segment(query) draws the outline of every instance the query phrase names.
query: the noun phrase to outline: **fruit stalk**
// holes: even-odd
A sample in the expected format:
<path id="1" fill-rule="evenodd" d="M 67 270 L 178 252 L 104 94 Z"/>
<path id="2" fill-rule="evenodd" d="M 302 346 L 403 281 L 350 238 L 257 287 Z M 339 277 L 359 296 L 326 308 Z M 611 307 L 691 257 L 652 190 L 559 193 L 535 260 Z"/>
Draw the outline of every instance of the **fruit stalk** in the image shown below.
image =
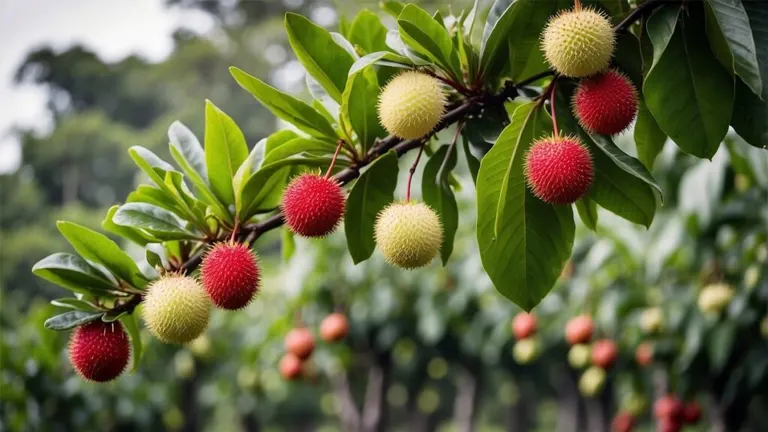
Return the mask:
<path id="1" fill-rule="evenodd" d="M 412 179 L 416 170 L 425 146 L 426 146 L 426 140 L 421 146 L 417 155 L 416 159 L 409 170 L 409 175 L 407 184 L 406 197 L 406 201 L 410 201 Z"/>

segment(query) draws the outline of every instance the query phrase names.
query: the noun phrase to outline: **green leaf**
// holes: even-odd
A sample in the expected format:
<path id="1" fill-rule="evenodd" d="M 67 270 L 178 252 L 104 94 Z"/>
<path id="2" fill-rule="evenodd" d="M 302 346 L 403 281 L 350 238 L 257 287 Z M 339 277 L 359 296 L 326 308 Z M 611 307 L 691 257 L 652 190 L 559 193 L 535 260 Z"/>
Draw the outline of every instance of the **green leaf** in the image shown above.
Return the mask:
<path id="1" fill-rule="evenodd" d="M 206 99 L 205 118 L 205 158 L 212 192 L 225 204 L 234 204 L 235 202 L 232 180 L 237 169 L 248 156 L 248 150 L 244 135 L 233 120 L 211 102 Z"/>
<path id="2" fill-rule="evenodd" d="M 645 166 L 637 159 L 625 153 L 614 144 L 612 140 L 608 137 L 600 135 L 590 135 L 591 140 L 621 169 L 646 183 L 657 191 L 663 205 L 663 193 L 660 187 Z"/>
<path id="3" fill-rule="evenodd" d="M 276 149 L 286 143 L 294 139 L 299 137 L 299 135 L 293 131 L 289 129 L 286 129 L 275 132 L 267 137 L 265 145 L 265 157 L 272 151 Z"/>
<path id="4" fill-rule="evenodd" d="M 168 129 L 168 136 L 171 149 L 177 149 L 176 153 L 178 157 L 174 157 L 190 178 L 197 177 L 203 185 L 208 183 L 205 155 L 202 147 L 199 141 L 189 128 L 179 121 L 174 121 Z"/>
<path id="5" fill-rule="evenodd" d="M 389 135 L 379 123 L 377 106 L 380 89 L 375 75 L 370 71 L 363 71 L 350 77 L 344 92 L 341 112 L 356 134 L 361 145 L 363 152 L 367 152 L 372 146 L 376 138 L 383 137 Z"/>
<path id="6" fill-rule="evenodd" d="M 405 6 L 403 2 L 393 0 L 381 1 L 381 8 L 387 13 L 396 18 L 400 15 Z"/>
<path id="7" fill-rule="evenodd" d="M 115 285 L 96 269 L 79 256 L 67 253 L 54 253 L 39 261 L 33 266 L 32 271 L 35 275 L 77 293 L 99 296 L 109 295 L 118 289 Z"/>
<path id="8" fill-rule="evenodd" d="M 614 56 L 619 67 L 631 80 L 637 89 L 641 89 L 643 81 L 643 60 L 641 52 L 640 42 L 636 36 L 631 33 L 622 33 L 617 36 L 617 44 Z"/>
<path id="9" fill-rule="evenodd" d="M 476 184 L 477 176 L 480 166 L 480 160 L 471 152 L 470 145 L 470 141 L 466 133 L 466 129 L 462 131 L 462 136 L 464 151 L 467 163 L 467 165 L 473 180 Z"/>
<path id="10" fill-rule="evenodd" d="M 379 212 L 394 200 L 394 192 L 397 185 L 398 159 L 395 151 L 391 151 L 377 158 L 354 184 L 347 199 L 345 214 L 345 232 L 349 251 L 355 264 L 367 260 L 372 254 L 375 248 L 374 233 L 375 220 Z"/>
<path id="11" fill-rule="evenodd" d="M 728 70 L 736 73 L 750 88 L 757 95 L 761 95 L 763 84 L 760 73 L 760 68 L 756 54 L 756 48 L 751 29 L 749 18 L 741 0 L 707 0 L 705 4 L 707 36 L 715 54 L 720 61 Z"/>
<path id="12" fill-rule="evenodd" d="M 100 319 L 104 312 L 69 311 L 59 315 L 57 315 L 45 321 L 44 327 L 50 330 L 61 331 L 65 331 L 90 322 Z"/>
<path id="13" fill-rule="evenodd" d="M 132 363 L 131 372 L 135 372 L 140 364 L 143 352 L 143 347 L 140 332 L 135 313 L 122 315 L 119 319 L 127 332 L 130 338 L 132 346 Z"/>
<path id="14" fill-rule="evenodd" d="M 424 10 L 413 4 L 409 4 L 403 10 L 398 19 L 398 26 L 401 40 L 413 50 L 439 65 L 457 81 L 461 81 L 462 74 L 459 59 L 450 36 L 443 24 L 437 21 Z"/>
<path id="15" fill-rule="evenodd" d="M 666 134 L 660 128 L 645 104 L 645 100 L 638 100 L 638 114 L 636 123 L 634 129 L 634 138 L 639 158 L 648 169 L 652 169 L 653 165 L 658 154 L 662 151 L 667 138 Z"/>
<path id="16" fill-rule="evenodd" d="M 139 168 L 146 173 L 157 186 L 162 187 L 164 180 L 165 172 L 174 171 L 176 170 L 169 164 L 158 157 L 152 151 L 140 146 L 132 146 L 129 150 L 129 154 Z"/>
<path id="17" fill-rule="evenodd" d="M 109 209 L 105 218 L 102 222 L 101 227 L 107 231 L 125 238 L 132 241 L 137 244 L 143 246 L 149 243 L 160 242 L 157 238 L 140 230 L 128 227 L 118 225 L 113 222 L 113 218 L 115 214 L 120 207 L 118 204 Z"/>
<path id="18" fill-rule="evenodd" d="M 507 69 L 512 80 L 519 80 L 548 69 L 539 48 L 541 32 L 550 16 L 558 10 L 557 0 L 518 0 L 513 2 L 509 0 L 497 0 L 489 13 L 483 35 L 483 43 L 480 56 L 481 75 L 487 79 L 496 80 Z"/>
<path id="19" fill-rule="evenodd" d="M 266 145 L 267 139 L 262 139 L 255 145 L 244 162 L 240 165 L 233 178 L 232 182 L 235 195 L 236 211 L 242 207 L 242 190 L 247 180 L 251 175 L 254 172 L 258 171 L 265 158 Z"/>
<path id="20" fill-rule="evenodd" d="M 294 125 L 299 129 L 314 137 L 330 139 L 334 141 L 339 138 L 331 125 L 325 117 L 303 101 L 269 86 L 260 80 L 235 67 L 231 67 L 230 72 L 241 87 L 249 92 L 277 117 Z"/>
<path id="21" fill-rule="evenodd" d="M 676 3 L 662 6 L 652 13 L 646 24 L 646 31 L 645 35 L 651 40 L 653 52 L 653 58 L 649 70 L 657 64 L 667 47 L 675 32 L 680 11 L 680 6 Z"/>
<path id="22" fill-rule="evenodd" d="M 514 112 L 510 124 L 502 133 L 489 153 L 482 159 L 477 181 L 477 206 L 478 212 L 477 233 L 481 259 L 485 269 L 498 291 L 522 308 L 529 311 L 539 303 L 553 287 L 566 261 L 570 255 L 575 233 L 572 211 L 570 206 L 553 206 L 536 199 L 527 189 L 523 170 L 525 153 L 534 139 L 552 130 L 552 125 L 543 109 L 531 102 L 522 105 Z"/>
<path id="23" fill-rule="evenodd" d="M 646 77 L 643 90 L 647 106 L 663 131 L 684 151 L 699 157 L 711 158 L 717 150 L 728 129 L 733 105 L 733 79 L 723 68 L 708 48 L 699 43 L 705 37 L 703 29 L 692 19 L 687 26 L 677 26 L 672 37 Z M 650 33 L 651 39 L 654 43 L 654 57 L 656 54 L 658 37 Z M 648 23 L 649 32 L 655 27 Z"/>
<path id="24" fill-rule="evenodd" d="M 147 285 L 148 281 L 139 270 L 135 262 L 114 242 L 102 234 L 77 224 L 65 221 L 58 221 L 57 228 L 72 246 L 83 258 L 100 264 L 106 267 L 112 274 L 138 288 L 143 288 Z"/>
<path id="25" fill-rule="evenodd" d="M 317 140 L 311 138 L 297 137 L 279 146 L 267 154 L 264 160 L 263 165 L 265 166 L 285 160 L 295 155 L 304 154 L 315 156 L 332 156 L 335 151 L 337 144 L 326 141 Z M 337 163 L 344 163 L 342 159 L 338 159 Z"/>
<path id="26" fill-rule="evenodd" d="M 348 36 L 349 41 L 353 44 L 360 47 L 366 53 L 370 53 L 387 50 L 386 39 L 387 29 L 376 14 L 366 9 L 364 9 L 357 15 L 352 24 L 349 31 Z"/>
<path id="27" fill-rule="evenodd" d="M 382 64 L 390 66 L 405 68 L 409 68 L 412 62 L 407 58 L 388 51 L 380 51 L 368 54 L 355 61 L 355 62 L 350 69 L 348 75 L 351 76 L 371 65 L 378 64 Z"/>
<path id="28" fill-rule="evenodd" d="M 424 202 L 438 214 L 443 227 L 443 242 L 441 248 L 441 258 L 444 266 L 446 265 L 454 247 L 454 239 L 458 227 L 459 215 L 457 202 L 448 181 L 449 174 L 455 167 L 457 162 L 456 149 L 452 147 L 450 157 L 446 160 L 446 154 L 451 146 L 446 145 L 439 148 L 430 158 L 425 166 L 422 178 L 422 194 Z M 444 159 L 446 162 L 443 168 Z"/>
<path id="29" fill-rule="evenodd" d="M 715 326 L 708 340 L 708 349 L 710 360 L 711 369 L 713 373 L 718 374 L 721 372 L 731 354 L 732 349 L 736 338 L 736 329 L 735 324 L 728 322 L 723 322 Z"/>
<path id="30" fill-rule="evenodd" d="M 185 226 L 185 222 L 169 211 L 153 205 L 144 203 L 128 203 L 119 207 L 113 218 L 113 222 L 117 225 L 145 230 L 158 238 L 162 240 L 195 239 L 199 239 L 200 235 L 189 231 Z"/>
<path id="31" fill-rule="evenodd" d="M 309 74 L 313 76 L 335 101 L 341 103 L 341 96 L 346 84 L 347 74 L 355 59 L 335 41 L 329 32 L 313 23 L 305 17 L 294 13 L 287 13 L 285 17 L 285 26 L 289 41 L 297 57 Z"/>
<path id="32" fill-rule="evenodd" d="M 290 260 L 294 253 L 296 248 L 295 241 L 295 236 L 291 230 L 284 226 L 281 230 L 281 256 L 284 263 Z"/>
<path id="33" fill-rule="evenodd" d="M 50 303 L 51 305 L 62 308 L 69 309 L 77 310 L 85 312 L 97 312 L 98 310 L 93 304 L 87 301 L 72 297 L 67 297 L 51 300 Z"/>
<path id="34" fill-rule="evenodd" d="M 736 100 L 732 117 L 731 124 L 740 136 L 751 145 L 763 149 L 768 149 L 768 122 L 764 119 L 768 118 L 768 85 L 763 81 L 762 92 L 760 97 L 755 96 L 742 82 L 736 81 Z M 768 11 L 762 3 L 749 1 L 742 3 L 749 16 L 753 36 L 756 46 L 756 54 L 760 67 L 761 75 L 765 81 L 768 77 L 768 26 Z"/>
<path id="35" fill-rule="evenodd" d="M 579 215 L 582 221 L 587 228 L 595 232 L 597 228 L 598 215 L 597 210 L 597 206 L 595 202 L 587 196 L 586 196 L 576 202 L 576 207 Z"/>

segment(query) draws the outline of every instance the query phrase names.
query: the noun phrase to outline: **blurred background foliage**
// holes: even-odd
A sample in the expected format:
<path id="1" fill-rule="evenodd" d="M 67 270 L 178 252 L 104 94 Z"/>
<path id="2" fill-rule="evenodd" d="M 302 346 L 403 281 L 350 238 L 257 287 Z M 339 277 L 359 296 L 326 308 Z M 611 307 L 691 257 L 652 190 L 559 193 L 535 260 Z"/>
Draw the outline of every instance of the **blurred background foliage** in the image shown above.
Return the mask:
<path id="1" fill-rule="evenodd" d="M 166 346 L 144 334 L 145 356 L 141 369 L 107 385 L 93 385 L 76 377 L 66 359 L 66 335 L 43 330 L 42 322 L 55 311 L 48 303 L 59 290 L 32 275 L 30 268 L 40 258 L 68 247 L 55 230 L 55 220 L 71 219 L 97 229 L 107 208 L 127 195 L 141 179 L 125 150 L 139 144 L 166 158 L 166 128 L 178 118 L 201 136 L 204 98 L 214 100 L 236 120 L 252 145 L 281 126 L 230 78 L 227 68 L 232 64 L 294 93 L 303 88 L 304 74 L 291 56 L 282 27 L 282 13 L 291 9 L 333 28 L 363 8 L 379 10 L 375 2 L 295 0 L 166 0 L 169 5 L 205 10 L 217 20 L 216 32 L 202 36 L 181 27 L 176 33 L 174 53 L 158 64 L 134 56 L 108 64 L 84 46 L 36 49 L 18 68 L 16 81 L 45 86 L 55 125 L 48 134 L 20 131 L 24 159 L 17 172 L 0 176 L 0 286 L 2 290 L 0 356 L 0 430 L 205 430 L 216 431 L 339 430 L 353 413 L 378 419 L 378 430 L 475 430 L 603 431 L 616 411 L 639 407 L 644 430 L 652 430 L 650 403 L 667 390 L 699 401 L 706 408 L 702 430 L 768 430 L 768 344 L 765 339 L 768 290 L 768 155 L 732 134 L 712 161 L 696 160 L 667 146 L 653 170 L 668 198 L 649 231 L 600 212 L 597 234 L 581 227 L 571 265 L 537 311 L 541 357 L 525 366 L 513 360 L 510 322 L 518 310 L 496 293 L 481 266 L 475 243 L 473 189 L 468 182 L 460 195 L 461 221 L 454 254 L 447 268 L 435 263 L 428 270 L 405 272 L 393 270 L 378 257 L 354 267 L 341 237 L 280 247 L 280 233 L 270 234 L 257 244 L 267 276 L 261 298 L 240 314 L 216 311 L 206 336 L 186 347 Z M 621 349 L 619 364 L 610 372 L 606 389 L 594 399 L 580 396 L 577 385 L 580 373 L 568 366 L 563 328 L 568 319 L 583 312 L 595 316 L 598 336 L 616 339 Z M 277 372 L 284 333 L 300 321 L 315 330 L 322 318 L 336 309 L 347 313 L 352 331 L 343 345 L 320 345 L 305 379 L 295 383 L 284 382 Z M 698 293 L 707 283 L 727 281 L 738 293 L 722 316 L 703 315 L 697 307 Z M 651 336 L 641 331 L 640 316 L 648 306 L 663 310 L 663 331 Z M 636 346 L 649 340 L 654 346 L 656 363 L 642 369 L 633 361 Z M 467 2 L 426 4 L 459 10 Z"/>

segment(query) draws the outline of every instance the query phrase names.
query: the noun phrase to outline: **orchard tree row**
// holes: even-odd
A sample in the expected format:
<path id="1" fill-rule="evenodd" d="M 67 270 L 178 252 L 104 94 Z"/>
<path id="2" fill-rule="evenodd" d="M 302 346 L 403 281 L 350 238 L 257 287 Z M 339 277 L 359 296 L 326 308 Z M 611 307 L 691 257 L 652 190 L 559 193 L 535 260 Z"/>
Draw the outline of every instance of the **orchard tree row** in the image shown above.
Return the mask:
<path id="1" fill-rule="evenodd" d="M 768 66 L 767 11 L 757 2 L 726 1 L 680 2 L 648 0 L 632 8 L 627 1 L 496 0 L 483 26 L 476 18 L 477 6 L 456 16 L 429 13 L 416 5 L 387 1 L 384 9 L 397 18 L 397 29 L 388 30 L 374 13 L 362 12 L 351 22 L 343 21 L 339 33 L 327 31 L 299 15 L 286 14 L 285 26 L 292 49 L 306 70 L 312 101 L 304 102 L 233 66 L 232 77 L 275 115 L 291 125 L 249 148 L 240 127 L 212 102 L 206 101 L 204 145 L 181 123 L 172 124 L 168 133 L 175 166 L 142 147 L 132 147 L 129 154 L 149 179 L 105 215 L 103 229 L 145 248 L 145 259 L 138 264 L 107 236 L 72 222 L 59 222 L 57 227 L 78 254 L 56 253 L 35 264 L 34 273 L 76 293 L 54 303 L 72 310 L 47 320 L 46 328 L 73 331 L 69 356 L 78 373 L 90 380 L 109 381 L 126 368 L 132 350 L 135 368 L 141 357 L 137 309 L 147 329 L 162 342 L 181 344 L 190 342 L 205 332 L 212 307 L 236 311 L 248 305 L 262 288 L 260 265 L 254 247 L 262 234 L 286 224 L 285 242 L 298 235 L 320 242 L 343 223 L 348 250 L 355 263 L 367 260 L 377 249 L 392 266 L 410 270 L 427 266 L 439 255 L 444 265 L 449 264 L 458 223 L 455 167 L 462 152 L 476 186 L 477 242 L 485 271 L 503 296 L 530 312 L 552 288 L 571 255 L 575 235 L 574 206 L 584 225 L 595 230 L 598 206 L 648 228 L 664 195 L 649 170 L 668 137 L 684 152 L 711 159 L 731 126 L 752 146 L 766 148 L 766 70 Z M 413 149 L 417 155 L 408 173 L 405 196 L 394 196 L 399 177 L 398 158 Z M 637 159 L 619 148 L 611 138 L 633 124 Z M 423 159 L 426 181 L 422 182 L 421 201 L 411 197 L 412 176 Z M 436 134 L 449 128 L 452 140 L 437 146 Z"/>

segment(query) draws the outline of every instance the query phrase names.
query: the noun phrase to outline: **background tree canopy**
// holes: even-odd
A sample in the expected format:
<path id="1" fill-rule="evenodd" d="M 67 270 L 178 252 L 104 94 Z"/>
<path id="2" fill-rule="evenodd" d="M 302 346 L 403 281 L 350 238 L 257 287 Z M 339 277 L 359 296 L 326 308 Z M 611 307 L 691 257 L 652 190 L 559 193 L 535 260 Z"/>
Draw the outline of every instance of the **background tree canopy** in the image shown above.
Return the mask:
<path id="1" fill-rule="evenodd" d="M 768 431 L 768 246 L 768 171 L 766 89 L 768 85 L 768 9 L 759 1 L 711 0 L 700 2 L 582 1 L 607 13 L 619 35 L 614 62 L 640 91 L 639 114 L 631 130 L 613 138 L 585 132 L 570 112 L 575 81 L 551 73 L 539 46 L 540 34 L 550 15 L 573 4 L 558 0 L 420 2 L 418 7 L 397 2 L 165 0 L 169 6 L 202 10 L 217 21 L 213 36 L 177 29 L 172 54 L 157 64 L 135 56 L 109 63 L 85 46 L 35 49 L 16 70 L 15 81 L 45 87 L 54 124 L 50 132 L 18 131 L 24 158 L 17 172 L 0 176 L 0 326 L 0 428 L 11 430 L 228 430 L 611 431 L 628 414 L 637 430 L 663 430 L 653 404 L 669 394 L 702 407 L 704 421 L 685 430 Z M 257 240 L 264 288 L 249 307 L 234 314 L 216 310 L 204 335 L 187 345 L 163 345 L 142 326 L 132 328 L 133 358 L 142 364 L 106 386 L 80 380 L 67 362 L 66 334 L 43 329 L 48 318 L 81 309 L 98 296 L 62 299 L 62 289 L 30 272 L 48 255 L 75 250 L 55 227 L 63 219 L 106 234 L 135 260 L 138 271 L 121 278 L 136 290 L 164 269 L 191 270 L 199 264 L 199 238 L 214 239 L 243 214 Z M 428 71 L 452 87 L 448 112 L 424 151 L 413 182 L 414 195 L 438 210 L 446 234 L 439 260 L 423 271 L 397 271 L 373 250 L 374 208 L 402 196 L 421 140 L 396 140 L 374 121 L 377 93 L 403 67 Z M 590 149 L 596 169 L 595 186 L 574 207 L 546 205 L 528 193 L 515 154 L 552 126 L 554 115 L 562 133 L 580 136 Z M 363 174 L 350 188 L 345 227 L 323 240 L 309 240 L 292 234 L 275 214 L 286 180 L 310 168 L 327 168 L 337 144 L 326 135 L 347 140 L 333 172 L 346 183 Z M 209 146 L 212 117 L 222 122 L 226 142 L 239 127 L 250 154 L 244 178 L 228 176 L 231 204 L 214 179 L 190 178 L 197 168 L 182 150 L 191 133 Z M 293 327 L 306 326 L 316 334 L 322 320 L 334 311 L 345 313 L 351 328 L 342 344 L 319 342 L 299 381 L 286 381 L 279 372 L 284 337 Z M 593 380 L 563 335 L 567 323 L 578 314 L 593 317 L 594 339 L 615 341 L 619 355 L 603 379 Z M 121 226 L 113 222 L 126 203 L 163 210 L 163 229 L 143 221 Z M 128 321 L 142 296 L 133 292 L 129 311 L 118 301 L 87 319 Z M 510 326 L 516 315 L 535 306 L 536 335 L 517 340 Z M 701 297 L 706 287 L 728 285 L 729 298 L 714 311 Z M 102 278 L 120 266 L 85 257 Z M 186 176 L 164 161 L 181 160 Z M 651 360 L 641 361 L 637 353 L 650 346 Z M 515 246 L 499 248 L 499 236 Z"/>

